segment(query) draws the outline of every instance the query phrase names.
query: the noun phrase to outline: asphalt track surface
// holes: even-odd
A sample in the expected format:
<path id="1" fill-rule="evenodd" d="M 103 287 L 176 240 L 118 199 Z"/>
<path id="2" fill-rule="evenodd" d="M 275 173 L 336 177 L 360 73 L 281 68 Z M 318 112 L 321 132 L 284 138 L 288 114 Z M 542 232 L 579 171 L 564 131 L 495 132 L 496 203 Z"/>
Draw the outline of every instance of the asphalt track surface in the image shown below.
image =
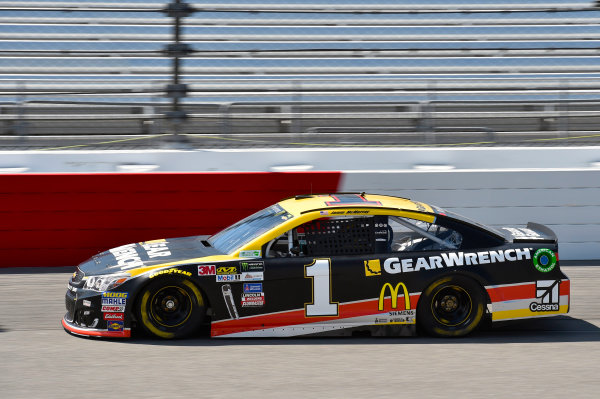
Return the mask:
<path id="1" fill-rule="evenodd" d="M 460 339 L 406 338 L 349 338 L 245 339 L 215 340 L 201 337 L 180 341 L 162 341 L 141 337 L 126 341 L 89 339 L 68 335 L 59 324 L 64 312 L 64 296 L 70 268 L 55 273 L 43 268 L 36 273 L 14 269 L 0 270 L 0 398 L 7 398 L 276 398 L 405 398 L 409 397 L 436 398 L 458 397 L 463 398 L 509 397 L 520 398 L 599 398 L 600 391 L 600 266 L 571 266 L 562 268 L 572 281 L 571 313 L 567 316 L 513 322 Z"/>

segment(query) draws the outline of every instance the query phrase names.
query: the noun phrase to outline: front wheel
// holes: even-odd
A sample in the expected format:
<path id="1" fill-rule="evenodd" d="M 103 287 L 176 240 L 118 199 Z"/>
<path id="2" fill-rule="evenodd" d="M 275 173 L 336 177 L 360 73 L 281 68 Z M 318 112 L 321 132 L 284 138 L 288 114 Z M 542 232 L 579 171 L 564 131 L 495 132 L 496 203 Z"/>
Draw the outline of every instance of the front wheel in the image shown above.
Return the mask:
<path id="1" fill-rule="evenodd" d="M 177 277 L 166 277 L 151 283 L 142 290 L 137 308 L 138 314 L 138 319 L 145 330 L 156 337 L 167 339 L 173 339 L 185 337 L 196 331 L 203 320 L 205 315 L 205 306 L 201 292 L 191 281 Z"/>
<path id="2" fill-rule="evenodd" d="M 421 328 L 430 335 L 441 337 L 462 336 L 469 334 L 479 325 L 484 315 L 485 295 L 482 288 L 475 280 L 462 276 L 449 276 L 437 280 L 424 291 L 419 301 L 417 312 L 417 320 Z"/>

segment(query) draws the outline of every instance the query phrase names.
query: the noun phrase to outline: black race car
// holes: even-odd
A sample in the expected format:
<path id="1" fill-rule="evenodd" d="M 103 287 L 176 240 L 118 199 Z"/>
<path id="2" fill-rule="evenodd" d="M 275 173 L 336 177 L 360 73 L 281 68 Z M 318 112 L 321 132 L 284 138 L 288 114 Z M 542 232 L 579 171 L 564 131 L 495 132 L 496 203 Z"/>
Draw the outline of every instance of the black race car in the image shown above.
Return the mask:
<path id="1" fill-rule="evenodd" d="M 66 297 L 67 312 L 62 321 L 65 330 L 78 335 L 108 337 L 129 337 L 136 327 L 160 338 L 180 338 L 194 333 L 202 326 L 209 326 L 211 337 L 260 337 L 314 335 L 349 335 L 356 333 L 378 335 L 413 335 L 418 324 L 424 332 L 437 336 L 462 336 L 474 330 L 486 316 L 493 321 L 548 316 L 569 312 L 570 281 L 559 269 L 557 238 L 551 230 L 541 224 L 529 223 L 526 228 L 493 229 L 442 209 L 407 199 L 381 195 L 345 194 L 303 195 L 283 200 L 246 218 L 214 235 L 155 240 L 125 245 L 99 254 L 79 265 L 69 282 Z"/>

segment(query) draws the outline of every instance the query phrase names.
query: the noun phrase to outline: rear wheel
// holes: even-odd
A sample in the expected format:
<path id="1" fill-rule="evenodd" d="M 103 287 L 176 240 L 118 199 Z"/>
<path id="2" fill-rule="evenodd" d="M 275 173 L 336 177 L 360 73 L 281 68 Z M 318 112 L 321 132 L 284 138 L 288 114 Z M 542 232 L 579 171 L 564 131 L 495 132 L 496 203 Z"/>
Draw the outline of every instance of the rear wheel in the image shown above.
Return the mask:
<path id="1" fill-rule="evenodd" d="M 421 328 L 430 335 L 443 337 L 456 336 L 464 336 L 475 330 L 483 318 L 485 303 L 485 294 L 482 288 L 475 280 L 462 276 L 449 276 L 436 281 L 425 290 L 420 298 L 417 313 L 417 320 Z"/>
<path id="2" fill-rule="evenodd" d="M 138 319 L 145 330 L 154 336 L 166 339 L 173 339 L 185 337 L 196 331 L 204 319 L 205 313 L 205 306 L 201 292 L 191 281 L 177 277 L 167 277 L 151 283 L 142 290 L 138 304 Z"/>

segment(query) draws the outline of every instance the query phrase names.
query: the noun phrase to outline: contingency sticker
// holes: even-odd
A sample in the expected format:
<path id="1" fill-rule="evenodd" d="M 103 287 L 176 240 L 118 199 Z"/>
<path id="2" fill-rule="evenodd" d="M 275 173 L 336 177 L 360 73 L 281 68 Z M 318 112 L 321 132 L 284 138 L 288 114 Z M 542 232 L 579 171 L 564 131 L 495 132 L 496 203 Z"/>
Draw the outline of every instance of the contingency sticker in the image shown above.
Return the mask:
<path id="1" fill-rule="evenodd" d="M 111 321 L 107 323 L 108 325 L 108 331 L 123 331 L 124 323 L 123 321 Z"/>
<path id="2" fill-rule="evenodd" d="M 126 306 L 128 293 L 124 292 L 102 292 L 102 306 Z"/>
<path id="3" fill-rule="evenodd" d="M 264 262 L 262 261 L 244 261 L 240 262 L 240 271 L 243 272 L 263 272 L 264 270 Z"/>
<path id="4" fill-rule="evenodd" d="M 244 251 L 240 251 L 240 253 L 239 257 L 244 258 L 260 258 L 261 256 L 261 250 L 242 250 Z"/>
<path id="5" fill-rule="evenodd" d="M 264 293 L 260 292 L 262 293 L 243 293 L 241 299 L 241 303 L 242 307 L 261 307 L 265 305 L 265 300 Z"/>

